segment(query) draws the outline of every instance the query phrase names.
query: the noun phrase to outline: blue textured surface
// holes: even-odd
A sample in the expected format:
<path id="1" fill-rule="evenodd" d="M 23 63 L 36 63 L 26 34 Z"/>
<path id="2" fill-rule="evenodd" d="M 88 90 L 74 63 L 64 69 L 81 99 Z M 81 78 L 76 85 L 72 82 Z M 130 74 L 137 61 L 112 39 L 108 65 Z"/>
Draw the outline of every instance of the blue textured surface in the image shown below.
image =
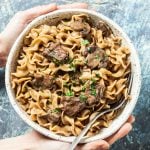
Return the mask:
<path id="1" fill-rule="evenodd" d="M 110 18 L 120 25 L 129 36 L 133 42 L 135 47 L 138 51 L 142 70 L 142 77 L 143 79 L 141 92 L 138 101 L 138 103 L 134 111 L 134 115 L 136 116 L 136 121 L 134 124 L 132 132 L 126 137 L 115 143 L 112 147 L 113 150 L 146 150 L 150 149 L 150 131 L 149 133 L 150 127 L 150 93 L 150 0 L 108 0 L 108 3 L 100 5 L 100 1 L 105 1 L 103 0 L 86 0 L 83 2 L 89 2 L 90 8 L 102 13 Z M 19 117 L 15 112 L 9 102 L 8 98 L 4 84 L 4 69 L 1 69 L 0 72 L 0 138 L 5 138 L 14 136 L 22 134 L 29 128 Z M 2 31 L 9 20 L 16 12 L 40 4 L 45 4 L 51 2 L 55 2 L 57 1 L 44 0 L 46 1 L 40 0 L 33 1 L 29 0 L 0 0 L 0 31 Z M 73 2 L 73 0 L 61 0 L 63 1 L 58 0 L 57 3 L 60 4 L 64 4 Z"/>

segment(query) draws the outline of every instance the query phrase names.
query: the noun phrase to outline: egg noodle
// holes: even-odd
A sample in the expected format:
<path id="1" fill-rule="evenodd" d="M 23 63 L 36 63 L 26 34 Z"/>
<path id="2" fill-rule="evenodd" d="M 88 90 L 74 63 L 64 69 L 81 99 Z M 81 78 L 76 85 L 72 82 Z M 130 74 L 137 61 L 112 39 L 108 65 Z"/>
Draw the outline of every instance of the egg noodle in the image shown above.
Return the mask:
<path id="1" fill-rule="evenodd" d="M 126 47 L 122 45 L 122 39 L 114 35 L 112 31 L 108 25 L 102 21 L 95 25 L 93 25 L 90 16 L 83 14 L 74 15 L 69 19 L 62 20 L 56 25 L 52 25 L 44 24 L 31 29 L 27 36 L 24 37 L 24 41 L 17 60 L 15 71 L 11 75 L 11 79 L 12 87 L 14 90 L 16 98 L 22 108 L 29 116 L 31 120 L 57 134 L 68 136 L 74 135 L 75 136 L 79 135 L 82 130 L 93 116 L 99 111 L 106 109 L 110 109 L 111 105 L 122 98 L 129 100 L 130 98 L 127 91 L 127 79 L 131 71 L 131 67 L 129 58 L 130 54 L 130 50 Z M 119 113 L 119 111 L 114 111 L 100 117 L 92 126 L 86 136 L 91 136 L 97 134 L 103 127 L 108 127 L 111 122 Z"/>

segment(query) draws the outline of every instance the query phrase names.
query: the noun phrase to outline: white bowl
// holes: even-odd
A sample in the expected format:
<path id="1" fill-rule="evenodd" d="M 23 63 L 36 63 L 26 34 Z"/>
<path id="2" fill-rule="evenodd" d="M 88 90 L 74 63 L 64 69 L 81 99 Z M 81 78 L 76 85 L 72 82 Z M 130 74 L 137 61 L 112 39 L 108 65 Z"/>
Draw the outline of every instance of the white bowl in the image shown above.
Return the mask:
<path id="1" fill-rule="evenodd" d="M 34 20 L 25 28 L 16 41 L 13 46 L 9 54 L 8 59 L 6 66 L 5 77 L 5 82 L 8 95 L 11 103 L 13 107 L 21 118 L 29 125 L 34 129 L 44 135 L 51 138 L 67 142 L 71 142 L 73 141 L 75 137 L 73 136 L 67 137 L 58 135 L 42 127 L 36 123 L 30 120 L 27 114 L 22 110 L 17 101 L 15 97 L 14 91 L 11 86 L 11 72 L 13 72 L 15 67 L 16 62 L 19 52 L 20 48 L 22 45 L 23 39 L 27 34 L 30 30 L 32 28 L 45 23 L 49 21 L 49 24 L 54 24 L 60 20 L 64 18 L 67 18 L 74 14 L 79 14 L 84 13 L 90 15 L 94 22 L 101 20 L 102 20 L 108 24 L 112 29 L 114 33 L 115 34 L 121 36 L 123 39 L 123 44 L 130 48 L 131 52 L 131 58 L 130 56 L 133 76 L 133 83 L 131 93 L 132 99 L 127 104 L 124 109 L 119 116 L 115 119 L 113 121 L 108 128 L 103 128 L 100 132 L 100 133 L 94 136 L 87 138 L 83 138 L 80 143 L 85 143 L 100 139 L 104 139 L 110 136 L 118 130 L 126 121 L 132 112 L 137 102 L 138 97 L 139 95 L 141 84 L 141 71 L 138 56 L 136 51 L 132 43 L 128 37 L 120 27 L 110 19 L 101 14 L 94 12 L 90 10 L 80 9 L 64 9 L 66 10 L 61 10 L 55 11 L 45 15 L 39 17 Z"/>

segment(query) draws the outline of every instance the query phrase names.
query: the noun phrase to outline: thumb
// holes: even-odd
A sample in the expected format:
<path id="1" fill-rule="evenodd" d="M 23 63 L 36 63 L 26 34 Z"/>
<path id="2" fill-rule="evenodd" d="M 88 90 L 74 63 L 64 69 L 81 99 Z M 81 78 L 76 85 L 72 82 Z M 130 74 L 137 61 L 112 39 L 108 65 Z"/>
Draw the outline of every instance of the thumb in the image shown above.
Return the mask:
<path id="1" fill-rule="evenodd" d="M 30 22 L 31 21 L 35 18 L 37 17 L 53 11 L 57 9 L 57 8 L 56 4 L 51 4 L 47 5 L 44 5 L 38 6 L 25 10 L 26 11 L 22 11 L 21 10 L 20 15 L 25 22 L 26 23 Z"/>
<path id="2" fill-rule="evenodd" d="M 96 140 L 98 141 L 91 142 L 86 144 L 82 146 L 80 146 L 76 149 L 79 150 L 99 150 L 97 149 L 102 150 L 108 150 L 109 149 L 109 145 L 106 141 L 102 140 Z"/>

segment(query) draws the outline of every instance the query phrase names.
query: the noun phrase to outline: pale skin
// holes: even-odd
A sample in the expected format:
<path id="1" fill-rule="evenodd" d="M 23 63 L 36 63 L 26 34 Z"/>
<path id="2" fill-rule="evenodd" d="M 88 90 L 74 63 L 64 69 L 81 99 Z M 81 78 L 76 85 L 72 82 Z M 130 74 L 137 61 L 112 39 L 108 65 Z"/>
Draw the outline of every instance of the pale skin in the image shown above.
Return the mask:
<path id="1" fill-rule="evenodd" d="M 10 21 L 4 30 L 0 35 L 0 67 L 4 67 L 6 62 L 9 51 L 18 36 L 21 32 L 26 26 L 29 23 L 35 18 L 39 16 L 59 9 L 72 8 L 82 8 L 87 9 L 87 4 L 83 3 L 73 3 L 75 4 L 67 5 L 61 5 L 51 4 L 47 5 L 39 6 L 23 11 L 17 13 Z M 67 150 L 69 146 L 69 143 L 62 142 L 47 138 L 35 131 L 32 131 L 32 132 L 16 137 L 0 140 L 0 149 L 9 150 L 59 150 L 59 149 L 63 150 Z M 75 149 L 78 150 L 105 150 L 109 149 L 111 145 L 128 134 L 132 129 L 132 125 L 135 120 L 134 116 L 131 115 L 123 126 L 114 134 L 108 138 L 104 140 L 99 140 L 89 143 L 80 145 Z"/>

